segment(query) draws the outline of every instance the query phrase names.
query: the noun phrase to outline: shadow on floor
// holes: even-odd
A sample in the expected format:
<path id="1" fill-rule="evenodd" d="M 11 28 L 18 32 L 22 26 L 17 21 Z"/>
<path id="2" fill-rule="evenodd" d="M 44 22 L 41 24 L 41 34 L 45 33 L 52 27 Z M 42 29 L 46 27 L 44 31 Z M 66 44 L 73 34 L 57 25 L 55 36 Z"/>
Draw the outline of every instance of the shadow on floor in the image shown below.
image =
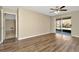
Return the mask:
<path id="1" fill-rule="evenodd" d="M 60 31 L 56 31 L 56 33 L 68 36 L 71 36 L 71 32 Z"/>

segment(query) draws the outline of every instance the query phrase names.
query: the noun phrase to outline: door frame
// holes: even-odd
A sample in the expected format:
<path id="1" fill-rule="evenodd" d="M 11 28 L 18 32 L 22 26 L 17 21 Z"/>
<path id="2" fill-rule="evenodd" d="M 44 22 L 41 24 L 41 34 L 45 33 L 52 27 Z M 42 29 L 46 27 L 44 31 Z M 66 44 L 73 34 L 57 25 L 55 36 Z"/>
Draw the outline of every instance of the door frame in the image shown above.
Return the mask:
<path id="1" fill-rule="evenodd" d="M 1 14 L 1 18 L 2 22 L 1 21 L 2 25 L 2 31 L 1 36 L 2 34 L 2 41 L 1 42 L 2 44 L 5 39 L 5 27 L 4 20 L 5 22 L 4 17 L 4 13 L 8 14 L 12 14 L 15 15 L 16 19 L 16 38 L 18 41 L 18 22 L 17 15 L 17 11 L 16 13 L 10 12 L 4 12 L 2 8 Z"/>
<path id="2" fill-rule="evenodd" d="M 1 39 L 0 44 L 3 43 L 3 37 L 4 39 L 3 34 L 3 9 L 1 7 L 0 11 L 1 9 Z"/>
<path id="3" fill-rule="evenodd" d="M 59 20 L 60 22 L 59 21 L 60 25 L 60 32 L 62 32 L 61 27 L 62 29 L 62 21 L 61 23 L 62 18 L 60 18 L 57 20 L 56 18 L 56 34 L 57 32 L 57 21 Z"/>

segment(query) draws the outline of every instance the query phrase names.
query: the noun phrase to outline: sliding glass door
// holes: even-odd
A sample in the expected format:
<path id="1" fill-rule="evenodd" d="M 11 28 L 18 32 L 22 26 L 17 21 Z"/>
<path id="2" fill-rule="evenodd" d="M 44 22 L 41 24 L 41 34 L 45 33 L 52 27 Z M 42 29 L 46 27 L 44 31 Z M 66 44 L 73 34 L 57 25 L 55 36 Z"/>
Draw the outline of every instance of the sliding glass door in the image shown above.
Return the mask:
<path id="1" fill-rule="evenodd" d="M 56 32 L 62 34 L 67 35 L 71 35 L 71 26 L 72 26 L 71 22 L 71 18 L 69 17 L 65 18 L 57 19 L 56 22 Z"/>
<path id="2" fill-rule="evenodd" d="M 56 31 L 57 33 L 61 33 L 61 19 L 57 19 L 56 22 Z"/>

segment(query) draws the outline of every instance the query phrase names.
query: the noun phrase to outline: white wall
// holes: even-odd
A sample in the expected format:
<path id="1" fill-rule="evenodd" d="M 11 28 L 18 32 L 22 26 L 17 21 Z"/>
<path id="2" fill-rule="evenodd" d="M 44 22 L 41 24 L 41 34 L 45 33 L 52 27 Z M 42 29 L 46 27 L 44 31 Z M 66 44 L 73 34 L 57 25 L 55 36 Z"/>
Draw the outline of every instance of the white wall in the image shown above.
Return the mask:
<path id="1" fill-rule="evenodd" d="M 72 24 L 71 33 L 72 36 L 79 36 L 79 26 L 78 28 L 79 22 L 79 11 L 74 11 L 76 12 L 73 12 L 61 15 L 51 17 L 51 27 L 52 25 L 51 31 L 54 33 L 56 33 L 55 29 L 56 31 L 56 19 L 59 18 L 70 16 L 71 16 L 71 20 Z"/>
<path id="2" fill-rule="evenodd" d="M 51 30 L 50 28 L 51 33 L 56 33 L 56 18 L 54 17 L 49 18 L 51 19 L 50 22 L 51 20 L 50 24 Z"/>
<path id="3" fill-rule="evenodd" d="M 40 14 L 35 12 L 26 10 L 27 9 L 22 9 L 20 8 L 18 13 L 19 21 L 19 39 L 23 39 L 28 38 L 34 36 L 45 34 L 50 33 L 50 17 L 45 15 Z"/>
<path id="4" fill-rule="evenodd" d="M 79 37 L 79 11 L 75 11 L 77 12 L 73 12 L 72 15 L 72 36 L 74 36 Z"/>
<path id="5" fill-rule="evenodd" d="M 1 8 L 0 11 L 0 44 L 1 42 L 1 33 L 2 35 L 1 30 L 2 32 L 1 27 Z"/>

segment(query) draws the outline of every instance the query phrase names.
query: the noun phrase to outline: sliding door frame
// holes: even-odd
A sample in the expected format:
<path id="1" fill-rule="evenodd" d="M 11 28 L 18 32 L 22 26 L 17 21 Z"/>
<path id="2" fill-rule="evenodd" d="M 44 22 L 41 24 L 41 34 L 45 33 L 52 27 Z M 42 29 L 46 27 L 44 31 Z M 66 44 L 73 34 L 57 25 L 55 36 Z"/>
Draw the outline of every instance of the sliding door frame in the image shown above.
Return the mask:
<path id="1" fill-rule="evenodd" d="M 61 29 L 62 27 L 62 20 L 69 19 L 71 19 L 71 16 L 67 17 L 61 17 L 56 19 L 56 29 L 57 29 L 57 20 L 60 20 L 60 30 L 61 34 L 63 31 L 63 29 Z M 72 33 L 72 30 L 71 31 Z M 57 31 L 57 30 L 56 30 L 56 31 Z"/>

